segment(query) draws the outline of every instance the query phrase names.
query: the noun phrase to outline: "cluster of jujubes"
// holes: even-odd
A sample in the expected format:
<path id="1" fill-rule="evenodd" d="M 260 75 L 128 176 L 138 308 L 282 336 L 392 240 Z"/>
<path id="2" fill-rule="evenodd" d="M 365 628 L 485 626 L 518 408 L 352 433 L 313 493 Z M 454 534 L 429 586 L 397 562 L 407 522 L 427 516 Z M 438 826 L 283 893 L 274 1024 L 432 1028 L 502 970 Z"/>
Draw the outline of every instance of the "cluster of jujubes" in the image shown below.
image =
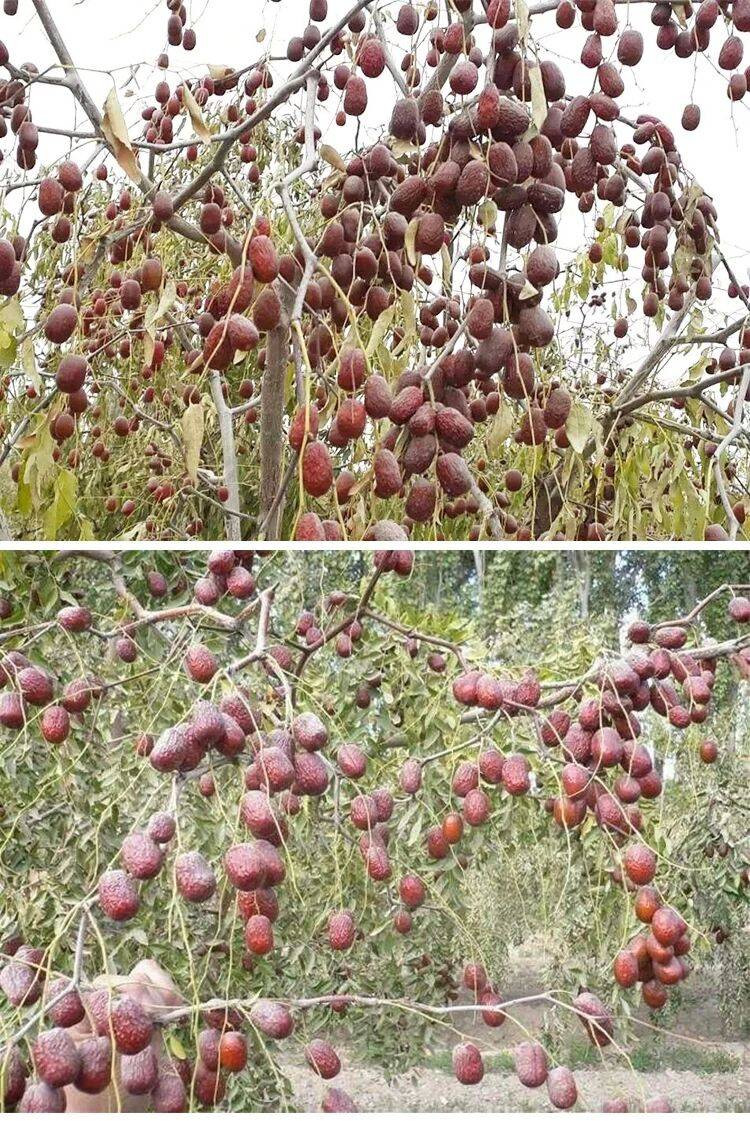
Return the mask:
<path id="1" fill-rule="evenodd" d="M 613 955 L 614 979 L 626 990 L 640 984 L 644 1004 L 658 1010 L 690 971 L 688 921 L 670 905 L 659 887 L 658 851 L 649 840 L 648 801 L 662 793 L 659 760 L 644 742 L 640 713 L 682 730 L 707 721 L 719 658 L 687 647 L 694 622 L 654 625 L 638 620 L 629 625 L 630 652 L 598 662 L 577 684 L 549 685 L 530 670 L 507 675 L 471 667 L 463 650 L 451 642 L 394 624 L 349 591 L 327 594 L 319 610 L 299 613 L 285 642 L 267 612 L 273 605 L 252 552 L 221 548 L 208 555 L 205 569 L 190 586 L 182 573 L 174 586 L 156 569 L 145 572 L 148 594 L 171 605 L 138 611 L 106 634 L 83 601 L 60 608 L 55 621 L 69 642 L 110 642 L 125 663 L 138 657 L 138 628 L 166 623 L 186 611 L 206 617 L 206 632 L 172 648 L 187 704 L 182 720 L 135 737 L 134 753 L 169 782 L 172 800 L 124 835 L 117 859 L 99 877 L 97 898 L 103 929 L 128 922 L 170 890 L 186 908 L 206 908 L 232 920 L 242 932 L 241 961 L 247 971 L 281 951 L 287 913 L 299 895 L 287 890 L 287 874 L 304 821 L 331 806 L 336 828 L 348 841 L 368 891 L 381 894 L 395 933 L 418 938 L 424 907 L 437 884 L 468 867 L 473 832 L 492 829 L 493 817 L 507 798 L 528 798 L 549 812 L 560 829 L 577 830 L 589 816 L 599 829 L 614 865 L 610 877 L 625 888 L 643 928 Z M 3 1101 L 24 1111 L 63 1109 L 65 1086 L 92 1093 L 107 1087 L 114 1074 L 127 1092 L 152 1095 L 154 1109 L 182 1109 L 190 1098 L 209 1106 L 224 1100 L 227 1076 L 246 1067 L 255 1044 L 244 1019 L 271 1041 L 292 1036 L 303 1013 L 295 999 L 274 994 L 206 1012 L 193 1061 L 165 1059 L 153 1033 L 162 1025 L 137 1000 L 58 975 L 43 951 L 17 940 L 7 947 L 0 988 L 13 1008 L 41 1003 L 44 1013 L 31 1049 L 33 1078 L 20 1046 L 7 1051 Z M 339 713 L 325 696 L 315 712 L 297 696 L 309 658 L 363 659 L 376 633 L 403 647 L 406 664 L 422 665 L 441 682 L 457 658 L 463 671 L 452 679 L 452 695 L 484 732 L 452 752 L 448 798 L 454 802 L 440 821 L 406 837 L 401 827 L 417 801 L 432 799 L 435 789 L 424 773 L 442 757 L 401 756 L 397 773 L 387 781 L 361 741 L 341 738 Z M 36 730 L 52 746 L 85 729 L 88 705 L 105 698 L 109 685 L 84 676 L 63 685 L 24 655 L 12 650 L 0 663 L 5 690 L 0 696 L 0 725 L 32 736 Z M 178 820 L 186 804 L 173 790 L 189 784 L 212 799 L 224 766 L 244 779 L 235 814 L 239 831 L 217 854 L 188 846 Z M 567 1066 L 550 1066 L 542 1044 L 529 1039 L 514 1050 L 517 1076 L 524 1087 L 545 1087 L 553 1106 L 570 1109 L 579 1097 L 575 1077 Z M 355 897 L 320 917 L 329 952 L 344 955 L 369 935 Z M 487 1026 L 500 1027 L 506 1018 L 503 996 L 480 962 L 466 964 L 462 981 Z M 599 1048 L 612 1042 L 616 1021 L 599 996 L 587 990 L 571 997 L 570 1006 Z M 453 1053 L 454 1074 L 461 1083 L 477 1084 L 485 1074 L 483 1056 L 474 1042 L 461 1042 Z M 306 1063 L 324 1080 L 337 1076 L 342 1064 L 331 1041 L 316 1037 L 305 1048 Z M 258 610 L 267 618 L 248 656 L 220 630 L 234 634 Z M 379 571 L 410 571 L 410 553 L 375 552 L 371 589 Z M 492 732 L 499 718 L 527 724 L 513 752 Z M 386 676 L 368 672 L 357 688 L 356 707 L 366 709 Z M 734 594 L 728 616 L 741 628 L 750 623 L 750 598 Z M 357 995 L 343 989 L 327 998 L 334 1013 L 345 1013 L 357 1005 Z M 345 1092 L 335 1088 L 324 1098 L 324 1110 L 355 1109 Z M 730 651 L 739 665 L 750 658 L 741 630 Z M 716 741 L 704 739 L 699 754 L 706 764 L 717 760 Z"/>

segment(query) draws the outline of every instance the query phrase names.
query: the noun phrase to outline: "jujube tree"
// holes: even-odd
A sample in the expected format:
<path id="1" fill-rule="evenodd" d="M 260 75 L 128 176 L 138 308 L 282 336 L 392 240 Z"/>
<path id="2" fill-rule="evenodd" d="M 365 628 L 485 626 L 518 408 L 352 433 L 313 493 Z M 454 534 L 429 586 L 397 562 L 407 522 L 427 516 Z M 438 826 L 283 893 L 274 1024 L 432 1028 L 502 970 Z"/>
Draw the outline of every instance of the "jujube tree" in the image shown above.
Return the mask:
<path id="1" fill-rule="evenodd" d="M 645 52 L 662 50 L 718 70 L 716 113 L 745 97 L 744 35 L 750 27 L 747 0 L 652 5 L 648 25 L 639 6 L 606 0 L 501 0 L 392 5 L 359 0 L 347 9 L 314 0 L 302 33 L 272 43 L 261 28 L 253 55 L 240 69 L 212 66 L 200 76 L 179 76 L 201 44 L 177 0 L 165 4 L 167 42 L 137 119 L 116 83 L 100 109 L 46 0 L 31 0 L 55 57 L 23 62 L 23 39 L 0 46 L 0 62 L 9 76 L 0 88 L 7 235 L 0 243 L 3 392 L 3 498 L 8 532 L 53 537 L 362 538 L 725 538 L 744 525 L 747 489 L 748 292 L 722 249 L 716 207 L 680 159 L 678 122 L 661 119 L 658 102 L 634 120 L 620 111 Z M 76 100 L 90 127 L 36 119 L 38 87 L 49 84 Z M 556 250 L 560 225 L 575 208 L 590 219 L 579 253 Z M 581 56 L 565 73 L 552 55 L 554 26 Z M 688 103 L 680 127 L 698 128 L 700 107 Z"/>
<path id="2" fill-rule="evenodd" d="M 454 1076 L 463 1084 L 477 1084 L 485 1071 L 482 1049 L 456 1018 L 471 1010 L 503 1040 L 503 1024 L 525 1032 L 512 1053 L 521 1086 L 545 1089 L 552 1106 L 571 1109 L 578 1099 L 575 1071 L 559 1060 L 554 1036 L 540 1038 L 517 1019 L 524 1004 L 546 1007 L 567 1036 L 579 1026 L 595 1049 L 612 1049 L 626 1065 L 630 1017 L 658 1017 L 690 973 L 747 913 L 746 755 L 725 748 L 711 702 L 720 680 L 750 674 L 750 601 L 747 584 L 713 588 L 683 618 L 630 622 L 622 650 L 595 653 L 571 633 L 533 669 L 524 663 L 522 634 L 514 662 L 499 664 L 466 622 L 425 629 L 389 587 L 415 563 L 408 552 L 367 554 L 358 587 L 326 587 L 293 616 L 275 601 L 276 581 L 289 576 L 289 560 L 222 550 L 208 554 L 22 556 L 6 561 L 6 627 L 0 699 L 6 863 L 2 936 L 3 1101 L 27 1111 L 64 1109 L 66 1093 L 150 1094 L 155 1108 L 284 1101 L 281 1059 L 293 1046 L 324 1081 L 341 1070 L 338 1036 L 378 1044 L 394 1069 L 417 1065 L 435 1024 L 455 1024 Z M 570 953 L 543 990 L 509 998 L 503 994 L 507 924 L 518 909 Z M 144 951 L 174 976 L 169 1000 L 136 998 L 127 971 Z M 720 602 L 728 613 L 724 636 L 712 640 L 702 620 Z M 335 1086 L 325 1091 L 324 1110 L 353 1109 L 349 1096 Z M 665 772 L 686 758 L 692 761 L 676 783 Z M 718 839 L 730 813 L 737 824 L 730 840 Z M 13 620 L 20 599 L 33 605 L 30 617 Z M 501 880 L 516 860 L 522 883 Z"/>

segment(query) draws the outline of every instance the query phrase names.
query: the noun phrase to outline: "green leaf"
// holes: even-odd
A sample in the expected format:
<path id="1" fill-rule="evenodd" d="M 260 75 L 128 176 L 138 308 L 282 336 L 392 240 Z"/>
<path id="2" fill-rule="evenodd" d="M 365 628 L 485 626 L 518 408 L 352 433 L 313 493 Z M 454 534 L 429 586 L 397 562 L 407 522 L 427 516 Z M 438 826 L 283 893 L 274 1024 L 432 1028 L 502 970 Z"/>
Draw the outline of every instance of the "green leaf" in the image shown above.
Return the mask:
<path id="1" fill-rule="evenodd" d="M 50 540 L 56 539 L 59 529 L 76 513 L 77 485 L 77 476 L 71 471 L 67 469 L 62 469 L 57 476 L 55 482 L 53 502 L 45 510 L 43 521 L 43 530 L 45 539 Z"/>
<path id="2" fill-rule="evenodd" d="M 17 351 L 17 343 L 15 337 L 0 329 L 0 368 L 5 369 L 10 367 L 16 359 Z"/>
<path id="3" fill-rule="evenodd" d="M 180 1040 L 174 1036 L 170 1036 L 168 1043 L 170 1052 L 179 1060 L 183 1060 L 187 1057 L 187 1053 L 184 1048 Z"/>
<path id="4" fill-rule="evenodd" d="M 9 329 L 10 334 L 22 331 L 25 321 L 20 302 L 17 296 L 6 301 L 0 309 L 0 325 Z"/>
<path id="5" fill-rule="evenodd" d="M 55 467 L 53 457 L 54 441 L 45 417 L 42 417 L 35 436 L 30 441 L 22 475 L 25 482 L 28 486 L 31 500 L 34 508 L 38 509 L 41 504 L 44 487 L 49 477 L 54 473 Z"/>

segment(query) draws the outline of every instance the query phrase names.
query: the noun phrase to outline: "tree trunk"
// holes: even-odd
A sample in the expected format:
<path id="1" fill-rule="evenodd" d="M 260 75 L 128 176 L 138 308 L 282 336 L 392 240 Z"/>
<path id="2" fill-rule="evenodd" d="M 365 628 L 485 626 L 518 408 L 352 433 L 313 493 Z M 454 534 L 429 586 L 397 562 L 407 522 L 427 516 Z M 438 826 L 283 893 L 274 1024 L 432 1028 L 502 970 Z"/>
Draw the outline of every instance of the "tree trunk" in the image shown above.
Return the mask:
<path id="1" fill-rule="evenodd" d="M 266 361 L 261 390 L 259 528 L 258 537 L 267 540 L 278 539 L 286 497 L 281 497 L 271 513 L 282 479 L 283 461 L 283 419 L 286 375 L 289 356 L 289 327 L 285 319 L 268 334 Z"/>
<path id="2" fill-rule="evenodd" d="M 588 619 L 590 607 L 591 572 L 591 558 L 589 553 L 577 551 L 571 553 L 577 580 L 580 615 L 582 619 Z"/>

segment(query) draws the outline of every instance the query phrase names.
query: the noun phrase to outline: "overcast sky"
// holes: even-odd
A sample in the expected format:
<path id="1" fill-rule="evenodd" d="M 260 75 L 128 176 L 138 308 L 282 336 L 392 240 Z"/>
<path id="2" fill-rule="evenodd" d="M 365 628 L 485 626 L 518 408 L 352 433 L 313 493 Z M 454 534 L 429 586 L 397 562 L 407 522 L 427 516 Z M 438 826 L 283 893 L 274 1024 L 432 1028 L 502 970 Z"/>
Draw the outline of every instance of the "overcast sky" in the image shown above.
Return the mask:
<path id="1" fill-rule="evenodd" d="M 686 166 L 717 203 L 723 246 L 745 280 L 750 259 L 750 230 L 748 220 L 748 178 L 750 174 L 750 128 L 747 103 L 731 103 L 726 96 L 726 79 L 714 62 L 726 32 L 718 23 L 714 29 L 711 56 L 682 60 L 657 48 L 648 3 L 630 6 L 631 22 L 645 33 L 646 45 L 643 62 L 636 70 L 626 71 L 626 92 L 620 100 L 623 111 L 631 115 L 652 110 L 674 128 Z M 167 8 L 163 0 L 146 3 L 141 0 L 55 0 L 50 6 L 75 60 L 83 71 L 97 103 L 102 104 L 116 73 L 120 85 L 133 63 L 144 63 L 131 87 L 134 120 L 157 78 L 153 63 L 166 41 Z M 300 33 L 308 21 L 308 0 L 284 0 L 280 3 L 236 0 L 187 0 L 189 24 L 197 31 L 198 47 L 191 53 L 171 48 L 170 63 L 180 74 L 204 74 L 206 62 L 244 67 L 272 44 L 274 54 L 283 54 L 289 36 Z M 39 66 L 50 63 L 53 55 L 30 4 L 22 1 L 18 17 L 0 16 L 0 37 L 7 42 L 16 61 L 32 60 Z M 558 32 L 552 13 L 533 18 L 534 36 L 560 62 L 577 59 L 585 32 Z M 57 91 L 36 89 L 32 105 L 37 122 L 51 124 L 71 123 L 71 101 Z M 369 83 L 372 93 L 366 123 L 381 128 L 389 113 L 393 85 L 387 71 L 377 83 Z M 683 106 L 693 99 L 701 105 L 703 120 L 697 132 L 687 134 L 679 127 Z M 569 92 L 587 92 L 592 75 L 577 64 L 567 68 Z M 327 138 L 345 151 L 347 139 L 333 126 Z M 330 13 L 344 12 L 350 1 L 330 0 Z M 577 226 L 565 225 L 561 241 L 576 237 Z M 334 90 L 327 106 L 337 108 L 339 94 Z M 262 48 L 255 39 L 261 28 L 267 32 Z M 617 7 L 621 23 L 627 19 L 627 8 Z M 399 45 L 407 41 L 394 33 L 388 37 Z M 51 153 L 49 138 L 43 141 L 43 152 Z M 395 16 L 399 2 L 386 9 Z M 78 111 L 79 127 L 86 127 Z M 750 64 L 750 48 L 744 61 Z"/>

